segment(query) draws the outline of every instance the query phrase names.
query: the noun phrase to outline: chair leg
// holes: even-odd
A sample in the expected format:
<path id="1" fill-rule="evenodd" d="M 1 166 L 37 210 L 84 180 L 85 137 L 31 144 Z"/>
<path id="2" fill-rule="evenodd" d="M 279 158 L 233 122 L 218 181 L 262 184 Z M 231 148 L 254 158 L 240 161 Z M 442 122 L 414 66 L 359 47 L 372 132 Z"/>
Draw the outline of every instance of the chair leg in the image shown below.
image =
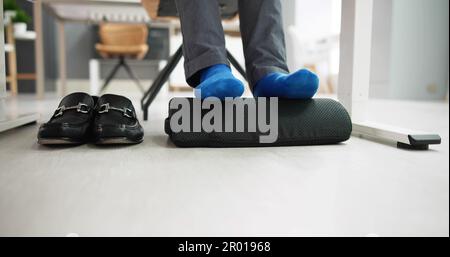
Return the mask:
<path id="1" fill-rule="evenodd" d="M 141 105 L 144 113 L 144 120 L 148 120 L 148 109 L 151 104 L 152 103 L 163 86 L 167 81 L 170 75 L 176 67 L 180 61 L 182 56 L 182 45 L 179 48 L 171 58 L 168 63 L 164 68 L 158 75 L 152 85 L 145 94 L 141 101 Z"/>
<path id="2" fill-rule="evenodd" d="M 244 69 L 232 54 L 227 50 L 227 56 L 230 62 L 243 77 L 245 79 L 248 81 L 245 69 Z"/>
<path id="3" fill-rule="evenodd" d="M 173 71 L 181 59 L 182 55 L 182 45 L 171 58 L 168 63 L 165 67 L 159 74 L 155 80 L 152 85 L 147 91 L 141 101 L 142 109 L 144 113 L 144 120 L 148 120 L 148 109 L 151 104 L 154 100 L 164 84 L 168 79 L 170 75 Z M 247 81 L 247 76 L 245 70 L 227 49 L 227 55 L 230 62 Z"/>
<path id="4" fill-rule="evenodd" d="M 119 60 L 119 64 L 118 62 L 111 72 L 107 77 L 100 91 L 100 93 L 104 92 L 107 87 L 118 71 L 121 66 L 123 65 L 122 60 Z"/>
<path id="5" fill-rule="evenodd" d="M 143 94 L 144 92 L 145 94 L 145 90 L 144 88 L 140 82 L 136 75 L 126 62 L 127 61 L 123 60 L 122 65 L 123 66 L 130 77 L 131 78 L 132 78 Z"/>

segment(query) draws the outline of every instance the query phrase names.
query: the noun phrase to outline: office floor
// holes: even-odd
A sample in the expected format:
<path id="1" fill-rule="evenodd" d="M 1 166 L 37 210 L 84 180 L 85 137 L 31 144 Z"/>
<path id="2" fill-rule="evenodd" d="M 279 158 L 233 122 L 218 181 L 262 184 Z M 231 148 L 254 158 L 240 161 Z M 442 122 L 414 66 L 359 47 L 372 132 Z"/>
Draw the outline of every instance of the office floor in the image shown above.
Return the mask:
<path id="1" fill-rule="evenodd" d="M 143 123 L 146 135 L 144 144 L 130 147 L 98 147 L 90 145 L 53 148 L 39 146 L 36 142 L 37 125 L 31 125 L 0 134 L 0 236 L 64 236 L 69 235 L 92 236 L 243 236 L 321 235 L 356 236 L 376 235 L 383 236 L 449 236 L 449 103 L 420 103 L 393 101 L 370 101 L 370 114 L 373 120 L 395 125 L 440 133 L 444 143 L 427 151 L 411 151 L 398 149 L 393 146 L 354 138 L 341 145 L 304 147 L 237 149 L 176 149 L 166 138 L 163 127 L 169 95 L 163 94 L 151 108 L 150 120 Z M 41 112 L 43 121 L 47 120 L 60 100 L 50 95 L 44 102 L 36 102 L 32 96 L 22 96 L 17 100 L 8 100 L 8 109 L 14 112 L 26 110 Z"/>

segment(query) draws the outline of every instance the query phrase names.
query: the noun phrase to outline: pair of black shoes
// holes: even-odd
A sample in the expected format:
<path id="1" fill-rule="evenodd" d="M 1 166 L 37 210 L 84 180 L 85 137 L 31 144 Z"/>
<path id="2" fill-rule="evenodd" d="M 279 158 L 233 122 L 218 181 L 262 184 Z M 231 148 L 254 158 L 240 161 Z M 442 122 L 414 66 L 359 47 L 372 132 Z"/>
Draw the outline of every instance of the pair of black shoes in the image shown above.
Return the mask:
<path id="1" fill-rule="evenodd" d="M 76 145 L 91 142 L 95 144 L 137 144 L 143 142 L 144 131 L 137 118 L 135 110 L 130 100 L 122 96 L 109 94 L 98 97 L 93 97 L 85 93 L 74 93 L 64 97 L 50 120 L 39 128 L 38 137 L 38 143 L 44 145 Z"/>

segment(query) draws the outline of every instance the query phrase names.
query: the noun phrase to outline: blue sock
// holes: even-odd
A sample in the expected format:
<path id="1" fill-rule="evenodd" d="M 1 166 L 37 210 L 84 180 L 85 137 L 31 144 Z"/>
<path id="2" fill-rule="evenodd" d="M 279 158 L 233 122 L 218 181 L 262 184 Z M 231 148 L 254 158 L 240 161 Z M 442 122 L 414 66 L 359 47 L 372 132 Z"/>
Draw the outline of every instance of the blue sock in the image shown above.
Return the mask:
<path id="1" fill-rule="evenodd" d="M 224 64 L 217 64 L 219 65 L 214 65 L 203 70 L 201 72 L 200 84 L 196 87 L 195 92 L 195 96 L 198 98 L 205 99 L 209 97 L 216 97 L 223 100 L 227 97 L 232 97 L 234 98 L 242 96 L 244 92 L 244 86 L 242 82 L 234 77 L 231 71 L 230 67 Z"/>
<path id="2" fill-rule="evenodd" d="M 313 73 L 305 69 L 302 69 L 292 74 L 272 73 L 261 79 L 255 86 L 252 94 L 256 97 L 276 97 L 292 99 L 309 99 L 313 97 L 316 93 L 318 89 L 319 85 L 319 78 Z"/>

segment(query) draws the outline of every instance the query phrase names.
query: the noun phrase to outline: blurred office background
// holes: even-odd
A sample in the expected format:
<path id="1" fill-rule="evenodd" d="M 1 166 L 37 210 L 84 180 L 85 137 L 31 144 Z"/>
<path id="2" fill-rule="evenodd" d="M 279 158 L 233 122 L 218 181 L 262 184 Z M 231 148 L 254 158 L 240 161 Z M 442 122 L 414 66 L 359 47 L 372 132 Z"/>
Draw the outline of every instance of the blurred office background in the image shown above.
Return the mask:
<path id="1" fill-rule="evenodd" d="M 131 98 L 145 132 L 145 142 L 133 147 L 95 147 L 90 144 L 74 147 L 50 148 L 38 146 L 36 136 L 39 126 L 50 119 L 64 94 L 77 91 L 99 94 L 98 89 L 118 60 L 103 58 L 97 48 L 104 23 L 126 22 L 135 23 L 149 33 L 143 32 L 138 49 L 149 49 L 143 59 L 126 60 L 145 87 L 149 87 L 168 59 L 181 44 L 180 25 L 176 19 L 152 19 L 137 0 L 0 0 L 8 4 L 5 9 L 5 27 L 8 92 L 4 93 L 4 78 L 0 75 L 0 236 L 62 236 L 66 235 L 99 236 L 225 236 L 230 235 L 259 236 L 263 235 L 312 236 L 449 236 L 449 106 L 448 102 L 449 68 L 449 0 L 374 0 L 373 26 L 366 29 L 373 30 L 370 100 L 352 106 L 355 116 L 356 128 L 403 140 L 417 131 L 441 135 L 442 145 L 433 145 L 429 151 L 414 151 L 396 148 L 396 141 L 376 139 L 371 141 L 356 136 L 341 145 L 279 148 L 275 147 L 202 149 L 184 150 L 175 148 L 163 131 L 169 100 L 173 97 L 192 94 L 192 89 L 186 86 L 182 64 L 177 68 L 148 110 L 149 121 L 144 123 L 141 106 L 142 92 L 122 69 L 106 91 Z M 357 7 L 370 7 L 371 0 L 282 0 L 289 66 L 294 70 L 305 67 L 316 71 L 321 79 L 320 97 L 335 98 L 338 89 L 341 3 L 363 3 Z M 228 49 L 244 64 L 238 19 L 224 22 Z M 12 20 L 10 9 L 21 9 L 20 15 Z M 110 35 L 126 39 L 127 31 Z M 18 94 L 14 94 L 14 77 L 18 82 Z M 127 52 L 131 46 L 128 42 L 120 48 Z M 16 129 L 9 129 L 34 122 L 38 123 Z M 356 58 L 363 64 L 370 60 Z M 142 0 L 152 4 L 159 0 Z"/>
<path id="2" fill-rule="evenodd" d="M 389 99 L 428 100 L 443 100 L 448 97 L 449 43 L 449 0 L 375 0 L 374 7 L 372 62 L 370 96 L 374 98 Z M 317 72 L 321 78 L 321 94 L 335 94 L 337 89 L 337 78 L 339 71 L 339 41 L 341 0 L 283 0 L 284 16 L 289 65 L 292 70 L 307 67 Z M 67 85 L 69 91 L 89 89 L 89 62 L 93 59 L 100 59 L 100 76 L 103 80 L 115 64 L 115 60 L 102 60 L 95 49 L 95 45 L 99 40 L 97 24 L 90 22 L 64 22 L 65 30 Z M 173 33 L 167 28 L 152 26 L 152 21 L 148 20 L 150 31 L 148 35 L 149 52 L 143 61 L 131 61 L 130 66 L 147 87 L 158 73 L 163 61 L 167 59 L 181 41 L 181 36 L 178 30 Z M 57 20 L 50 5 L 42 9 L 45 67 L 45 91 L 50 92 L 56 91 L 59 82 L 58 71 L 58 29 Z M 35 69 L 35 52 L 33 39 L 23 40 L 19 38 L 15 41 L 17 56 L 17 69 L 19 74 L 33 74 Z M 240 38 L 227 35 L 227 46 L 242 64 L 244 61 Z M 34 93 L 36 83 L 32 75 L 18 81 L 19 93 Z M 180 65 L 169 81 L 176 88 L 185 86 L 182 66 Z M 121 71 L 109 90 L 119 90 L 129 77 Z M 33 3 L 25 0 L 16 0 L 17 5 L 33 18 Z M 32 31 L 34 26 L 32 18 L 28 25 L 28 30 Z M 229 26 L 238 26 L 238 20 L 232 20 Z M 116 17 L 102 17 L 106 20 L 121 19 Z M 128 90 L 138 90 L 131 85 Z"/>
<path id="3" fill-rule="evenodd" d="M 371 98 L 423 100 L 442 100 L 448 97 L 449 59 L 449 1 L 443 0 L 375 0 L 374 6 L 370 94 Z M 285 21 L 289 51 L 288 56 L 290 67 L 297 69 L 303 66 L 315 66 L 322 79 L 322 89 L 328 83 L 335 93 L 337 77 L 339 70 L 339 43 L 341 0 L 284 0 Z"/>

